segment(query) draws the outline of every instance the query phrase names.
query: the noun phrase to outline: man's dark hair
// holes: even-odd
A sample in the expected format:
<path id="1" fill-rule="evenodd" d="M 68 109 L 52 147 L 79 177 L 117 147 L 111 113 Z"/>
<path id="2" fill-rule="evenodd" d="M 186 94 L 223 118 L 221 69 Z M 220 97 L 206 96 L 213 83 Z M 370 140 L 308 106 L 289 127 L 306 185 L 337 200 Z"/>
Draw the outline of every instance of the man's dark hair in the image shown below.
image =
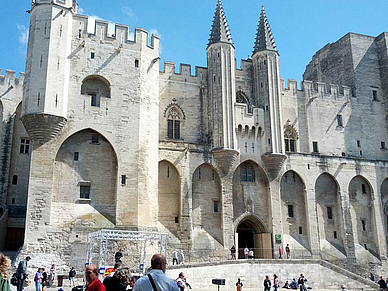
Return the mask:
<path id="1" fill-rule="evenodd" d="M 25 259 L 28 261 L 31 259 L 28 255 Z"/>

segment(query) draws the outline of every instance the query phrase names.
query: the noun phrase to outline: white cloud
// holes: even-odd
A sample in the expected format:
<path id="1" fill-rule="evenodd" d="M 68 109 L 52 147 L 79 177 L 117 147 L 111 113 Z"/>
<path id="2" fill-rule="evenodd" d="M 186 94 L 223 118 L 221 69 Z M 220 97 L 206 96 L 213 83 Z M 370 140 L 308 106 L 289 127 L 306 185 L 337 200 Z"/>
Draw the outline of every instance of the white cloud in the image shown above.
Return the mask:
<path id="1" fill-rule="evenodd" d="M 132 10 L 127 6 L 123 6 L 122 9 L 122 13 L 128 16 L 133 19 L 136 19 L 136 17 Z"/>
<path id="2" fill-rule="evenodd" d="M 19 33 L 18 38 L 20 44 L 24 47 L 26 47 L 28 42 L 28 28 L 23 25 L 19 25 L 18 23 L 17 28 Z"/>
<path id="3" fill-rule="evenodd" d="M 78 8 L 77 13 L 80 14 L 84 14 L 85 12 L 85 11 L 82 7 L 78 6 Z"/>

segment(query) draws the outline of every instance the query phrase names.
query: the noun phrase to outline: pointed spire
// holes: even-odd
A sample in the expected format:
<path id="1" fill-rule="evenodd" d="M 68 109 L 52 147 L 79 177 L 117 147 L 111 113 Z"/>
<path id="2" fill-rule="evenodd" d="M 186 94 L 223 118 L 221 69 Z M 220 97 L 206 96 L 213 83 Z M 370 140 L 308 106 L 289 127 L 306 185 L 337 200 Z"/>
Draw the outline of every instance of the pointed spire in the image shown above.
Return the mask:
<path id="1" fill-rule="evenodd" d="M 268 50 L 277 51 L 277 50 L 267 18 L 265 12 L 264 7 L 262 6 L 259 24 L 258 26 L 254 48 L 253 53 L 254 54 L 259 51 Z"/>
<path id="2" fill-rule="evenodd" d="M 228 26 L 221 2 L 221 0 L 218 0 L 214 17 L 210 36 L 208 46 L 215 43 L 223 42 L 233 44 Z"/>

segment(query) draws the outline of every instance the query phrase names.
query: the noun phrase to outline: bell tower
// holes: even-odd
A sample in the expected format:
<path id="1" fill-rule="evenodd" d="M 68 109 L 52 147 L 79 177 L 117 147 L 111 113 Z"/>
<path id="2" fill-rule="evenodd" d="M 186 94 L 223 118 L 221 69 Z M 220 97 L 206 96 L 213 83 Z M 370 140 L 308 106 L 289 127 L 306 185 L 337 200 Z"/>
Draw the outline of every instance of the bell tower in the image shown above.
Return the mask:
<path id="1" fill-rule="evenodd" d="M 30 137 L 35 141 L 41 143 L 45 143 L 51 139 L 63 128 L 66 123 L 70 64 L 68 57 L 71 52 L 71 45 L 72 25 L 73 15 L 77 13 L 77 2 L 74 0 L 33 0 L 30 12 L 30 21 L 26 68 L 26 75 L 23 92 L 23 106 L 21 119 Z"/>

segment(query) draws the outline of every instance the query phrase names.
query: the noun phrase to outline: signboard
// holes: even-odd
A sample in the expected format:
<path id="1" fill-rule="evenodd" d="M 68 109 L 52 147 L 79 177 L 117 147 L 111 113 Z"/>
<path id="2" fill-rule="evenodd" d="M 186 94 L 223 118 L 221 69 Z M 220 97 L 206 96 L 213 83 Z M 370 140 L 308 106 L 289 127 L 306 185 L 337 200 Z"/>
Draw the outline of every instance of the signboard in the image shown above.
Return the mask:
<path id="1" fill-rule="evenodd" d="M 275 234 L 275 242 L 279 244 L 281 243 L 281 234 Z"/>
<path id="2" fill-rule="evenodd" d="M 219 285 L 225 285 L 225 279 L 212 279 L 212 284 Z"/>
<path id="3" fill-rule="evenodd" d="M 105 277 L 106 277 L 115 270 L 114 269 L 113 267 L 107 267 L 105 270 L 104 278 Z"/>

